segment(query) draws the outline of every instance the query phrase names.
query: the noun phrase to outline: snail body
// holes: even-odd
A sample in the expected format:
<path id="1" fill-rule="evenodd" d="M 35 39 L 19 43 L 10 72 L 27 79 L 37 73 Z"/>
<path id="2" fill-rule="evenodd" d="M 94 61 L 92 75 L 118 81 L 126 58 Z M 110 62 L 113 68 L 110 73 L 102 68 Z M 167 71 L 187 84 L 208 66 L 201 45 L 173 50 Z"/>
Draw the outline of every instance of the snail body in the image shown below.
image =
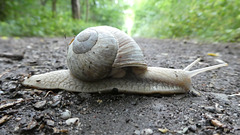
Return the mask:
<path id="1" fill-rule="evenodd" d="M 69 70 L 60 70 L 38 75 L 34 75 L 30 77 L 26 77 L 22 83 L 25 87 L 26 86 L 44 89 L 61 89 L 76 92 L 86 92 L 90 93 L 97 92 L 104 92 L 113 90 L 114 88 L 121 92 L 125 92 L 145 94 L 157 93 L 164 94 L 169 94 L 186 93 L 190 91 L 193 91 L 191 83 L 191 77 L 203 72 L 228 65 L 225 63 L 204 68 L 191 71 L 188 70 L 201 59 L 196 60 L 184 69 L 172 69 L 157 67 L 147 67 L 147 65 L 144 61 L 144 57 L 140 48 L 133 39 L 123 32 L 115 28 L 107 26 L 98 26 L 89 28 L 79 33 L 71 44 L 69 45 L 68 50 L 67 62 Z"/>

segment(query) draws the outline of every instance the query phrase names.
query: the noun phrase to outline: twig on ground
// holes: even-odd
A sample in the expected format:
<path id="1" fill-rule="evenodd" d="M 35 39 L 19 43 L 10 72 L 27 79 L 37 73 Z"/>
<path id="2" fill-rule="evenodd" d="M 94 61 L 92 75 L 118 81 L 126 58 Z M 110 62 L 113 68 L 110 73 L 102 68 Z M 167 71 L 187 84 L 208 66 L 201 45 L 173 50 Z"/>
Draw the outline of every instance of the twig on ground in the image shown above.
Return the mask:
<path id="1" fill-rule="evenodd" d="M 0 125 L 1 125 L 5 122 L 12 118 L 14 116 L 10 116 L 7 115 L 3 116 L 0 120 Z"/>
<path id="2" fill-rule="evenodd" d="M 0 74 L 0 78 L 5 74 L 11 71 L 9 70 L 7 70 L 5 71 Z"/>
<path id="3" fill-rule="evenodd" d="M 50 94 L 48 93 L 53 93 L 53 91 L 48 91 L 44 97 L 45 98 Z"/>
<path id="4" fill-rule="evenodd" d="M 22 60 L 24 57 L 24 53 L 20 54 L 8 53 L 2 53 L 1 55 L 0 53 L 0 57 L 3 57 L 8 58 L 14 60 Z"/>
<path id="5" fill-rule="evenodd" d="M 20 103 L 24 101 L 24 99 L 22 98 L 21 98 L 17 99 L 17 100 L 10 103 L 5 103 L 7 104 L 0 105 L 0 110 L 14 105 Z"/>
<path id="6" fill-rule="evenodd" d="M 228 95 L 229 97 L 240 96 L 240 93 L 238 93 L 236 94 Z"/>
<path id="7" fill-rule="evenodd" d="M 216 119 L 214 118 L 212 118 L 214 117 L 208 114 L 205 114 L 205 116 L 209 121 L 210 119 L 211 124 L 216 127 L 221 128 L 225 128 L 228 127 Z"/>

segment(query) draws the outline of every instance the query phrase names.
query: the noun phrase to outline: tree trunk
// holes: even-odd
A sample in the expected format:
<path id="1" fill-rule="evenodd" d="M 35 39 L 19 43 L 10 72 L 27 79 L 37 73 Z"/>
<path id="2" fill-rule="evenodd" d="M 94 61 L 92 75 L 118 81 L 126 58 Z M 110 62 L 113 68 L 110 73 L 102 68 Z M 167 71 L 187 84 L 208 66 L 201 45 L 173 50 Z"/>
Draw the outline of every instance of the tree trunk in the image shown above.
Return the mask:
<path id="1" fill-rule="evenodd" d="M 7 17 L 7 14 L 5 6 L 6 8 L 6 2 L 8 2 L 4 0 L 0 0 L 0 21 L 4 21 Z"/>
<path id="2" fill-rule="evenodd" d="M 89 10 L 89 2 L 90 1 L 86 0 L 86 19 L 85 17 L 86 20 L 84 21 L 88 22 Z"/>
<path id="3" fill-rule="evenodd" d="M 47 1 L 49 0 L 40 0 L 42 6 L 45 6 Z"/>
<path id="4" fill-rule="evenodd" d="M 56 4 L 57 0 L 52 0 L 52 16 L 53 18 L 56 17 Z"/>
<path id="5" fill-rule="evenodd" d="M 80 19 L 80 7 L 79 0 L 71 0 L 72 10 L 72 18 L 76 19 Z"/>

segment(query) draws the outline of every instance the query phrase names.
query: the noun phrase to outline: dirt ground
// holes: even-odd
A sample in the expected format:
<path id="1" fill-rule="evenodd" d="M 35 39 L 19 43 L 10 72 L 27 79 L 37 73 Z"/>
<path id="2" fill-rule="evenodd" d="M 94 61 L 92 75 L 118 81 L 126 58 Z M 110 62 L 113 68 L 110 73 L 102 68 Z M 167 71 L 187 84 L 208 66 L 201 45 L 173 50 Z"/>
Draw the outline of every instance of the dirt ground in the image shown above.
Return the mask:
<path id="1" fill-rule="evenodd" d="M 188 94 L 184 94 L 165 96 L 156 94 L 152 95 L 140 95 L 116 93 L 100 94 L 76 93 L 67 92 L 62 90 L 55 90 L 51 91 L 26 88 L 21 85 L 20 81 L 23 75 L 34 74 L 38 74 L 61 69 L 67 69 L 66 58 L 66 53 L 67 45 L 71 40 L 71 38 L 24 38 L 18 39 L 11 38 L 7 39 L 0 39 L 0 135 L 19 134 L 94 134 L 98 135 L 103 134 L 152 134 L 156 135 L 161 134 L 197 134 L 201 135 L 224 134 L 240 134 L 240 43 L 234 43 L 223 44 L 215 43 L 209 44 L 185 40 L 168 40 L 146 39 L 136 38 L 136 39 L 143 51 L 149 66 L 157 66 L 171 68 L 183 68 L 199 57 L 203 58 L 200 63 L 192 69 L 218 64 L 219 59 L 228 62 L 229 66 L 197 75 L 192 81 L 194 88 L 203 94 L 199 97 Z"/>

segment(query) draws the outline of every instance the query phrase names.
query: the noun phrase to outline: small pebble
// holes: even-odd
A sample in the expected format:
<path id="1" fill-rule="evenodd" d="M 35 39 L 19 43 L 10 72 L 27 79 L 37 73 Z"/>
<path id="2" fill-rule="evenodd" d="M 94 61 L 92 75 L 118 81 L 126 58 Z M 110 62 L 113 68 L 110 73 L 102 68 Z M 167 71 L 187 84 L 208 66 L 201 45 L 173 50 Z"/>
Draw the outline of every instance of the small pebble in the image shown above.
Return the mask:
<path id="1" fill-rule="evenodd" d="M 56 95 L 54 96 L 53 97 L 53 102 L 55 102 L 61 100 L 62 96 L 60 95 Z"/>
<path id="2" fill-rule="evenodd" d="M 188 127 L 185 127 L 183 130 L 184 135 L 186 132 L 187 134 L 188 128 Z"/>
<path id="3" fill-rule="evenodd" d="M 135 106 L 136 104 L 137 106 L 137 102 L 138 101 L 135 100 L 131 101 L 131 104 Z"/>
<path id="4" fill-rule="evenodd" d="M 186 134 L 188 130 L 188 127 L 186 127 L 181 131 L 177 131 L 177 133 L 182 134 Z"/>
<path id="5" fill-rule="evenodd" d="M 75 124 L 79 123 L 79 118 L 68 118 L 70 119 L 66 120 L 66 124 L 69 125 Z"/>
<path id="6" fill-rule="evenodd" d="M 140 135 L 141 134 L 140 130 L 135 130 L 134 133 L 134 135 Z"/>
<path id="7" fill-rule="evenodd" d="M 13 81 L 11 81 L 8 86 L 8 90 L 13 91 L 11 90 L 15 91 L 17 87 L 17 83 Z"/>
<path id="8" fill-rule="evenodd" d="M 221 113 L 225 110 L 221 108 L 220 108 L 218 103 L 215 103 L 215 108 L 216 112 Z"/>
<path id="9" fill-rule="evenodd" d="M 60 121 L 59 120 L 58 125 L 63 125 L 64 122 Z"/>
<path id="10" fill-rule="evenodd" d="M 29 45 L 28 44 L 27 48 L 30 49 L 33 47 Z"/>
<path id="11" fill-rule="evenodd" d="M 60 95 L 55 95 L 57 96 L 53 96 L 53 101 L 51 102 L 54 102 L 50 105 L 53 107 L 56 107 L 61 101 L 62 96 Z"/>
<path id="12" fill-rule="evenodd" d="M 153 134 L 153 130 L 149 128 L 145 129 L 144 128 L 141 132 L 141 135 L 152 135 Z"/>
<path id="13" fill-rule="evenodd" d="M 204 109 L 210 112 L 215 113 L 216 110 L 215 107 L 211 106 L 207 106 L 209 107 L 204 107 Z"/>
<path id="14" fill-rule="evenodd" d="M 213 135 L 213 131 L 209 129 L 205 130 L 203 130 L 203 134 L 206 135 Z"/>
<path id="15" fill-rule="evenodd" d="M 71 112 L 68 110 L 64 110 L 66 111 L 62 112 L 60 117 L 64 119 L 67 119 L 71 117 Z"/>
<path id="16" fill-rule="evenodd" d="M 17 126 L 14 128 L 14 132 L 18 132 L 20 128 L 21 127 Z"/>
<path id="17" fill-rule="evenodd" d="M 54 121 L 52 120 L 48 120 L 50 119 L 46 120 L 46 124 L 49 126 L 54 126 Z"/>
<path id="18" fill-rule="evenodd" d="M 37 109 L 43 109 L 46 104 L 46 100 L 44 100 L 42 101 L 36 102 L 33 106 Z"/>
<path id="19" fill-rule="evenodd" d="M 90 98 L 92 96 L 88 93 L 79 93 L 78 96 L 84 99 Z"/>
<path id="20" fill-rule="evenodd" d="M 195 132 L 197 129 L 196 125 L 191 125 L 188 129 L 193 132 Z"/>
<path id="21" fill-rule="evenodd" d="M 201 123 L 198 123 L 197 122 L 196 127 L 200 128 L 201 127 Z"/>
<path id="22" fill-rule="evenodd" d="M 33 119 L 32 121 L 28 123 L 27 127 L 23 128 L 23 130 L 31 130 L 36 127 L 38 123 L 37 122 L 37 121 Z"/>
<path id="23" fill-rule="evenodd" d="M 14 119 L 17 121 L 19 121 L 23 118 L 18 117 Z"/>

